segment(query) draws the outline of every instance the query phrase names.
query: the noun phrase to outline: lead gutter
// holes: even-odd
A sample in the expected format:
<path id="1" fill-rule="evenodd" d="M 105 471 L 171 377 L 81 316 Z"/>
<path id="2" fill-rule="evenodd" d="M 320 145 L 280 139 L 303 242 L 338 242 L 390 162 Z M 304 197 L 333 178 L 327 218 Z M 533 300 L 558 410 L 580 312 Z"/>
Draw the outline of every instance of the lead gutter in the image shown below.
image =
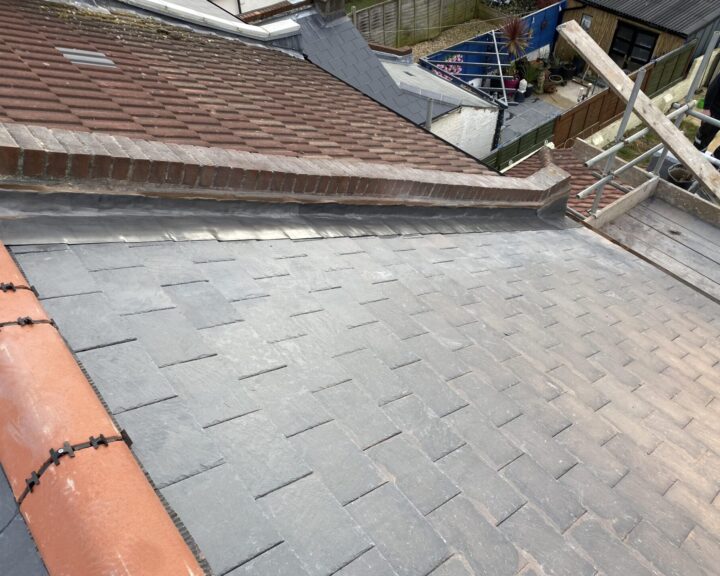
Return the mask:
<path id="1" fill-rule="evenodd" d="M 6 249 L 0 243 L 0 283 L 8 289 L 0 291 L 0 459 L 20 510 L 51 575 L 198 576 L 204 573 L 133 456 L 116 427 L 62 338 Z"/>

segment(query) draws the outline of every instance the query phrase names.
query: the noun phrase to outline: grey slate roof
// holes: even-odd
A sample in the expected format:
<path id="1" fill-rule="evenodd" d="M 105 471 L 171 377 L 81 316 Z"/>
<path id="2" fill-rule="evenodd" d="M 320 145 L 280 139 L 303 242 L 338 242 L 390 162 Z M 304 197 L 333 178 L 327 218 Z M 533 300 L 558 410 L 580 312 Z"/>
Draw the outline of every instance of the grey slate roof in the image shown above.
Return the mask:
<path id="1" fill-rule="evenodd" d="M 294 18 L 301 27 L 301 36 L 302 50 L 311 62 L 375 100 L 416 124 L 421 124 L 426 120 L 427 98 L 401 90 L 387 71 L 378 57 L 369 47 L 366 41 L 349 18 L 345 17 L 327 22 L 313 10 L 298 13 Z M 454 109 L 457 105 L 437 102 L 434 107 L 434 114 L 439 115 Z"/>
<path id="2" fill-rule="evenodd" d="M 196 541 L 215 574 L 281 576 L 618 575 L 710 576 L 720 562 L 720 517 L 716 498 L 720 485 L 719 370 L 720 306 L 587 229 L 536 225 L 528 230 L 499 220 L 493 232 L 304 240 L 145 242 L 12 247 L 15 256 L 121 426 L 129 430 L 135 454 Z"/>
<path id="3" fill-rule="evenodd" d="M 25 523 L 23 516 L 19 513 L 17 505 L 5 475 L 0 465 L 0 574 L 11 576 L 47 576 L 47 572 Z"/>
<path id="4" fill-rule="evenodd" d="M 582 0 L 583 3 L 605 9 L 618 15 L 623 16 L 643 22 L 654 27 L 684 36 L 688 36 L 694 32 L 701 29 L 720 17 L 720 3 L 716 0 Z"/>

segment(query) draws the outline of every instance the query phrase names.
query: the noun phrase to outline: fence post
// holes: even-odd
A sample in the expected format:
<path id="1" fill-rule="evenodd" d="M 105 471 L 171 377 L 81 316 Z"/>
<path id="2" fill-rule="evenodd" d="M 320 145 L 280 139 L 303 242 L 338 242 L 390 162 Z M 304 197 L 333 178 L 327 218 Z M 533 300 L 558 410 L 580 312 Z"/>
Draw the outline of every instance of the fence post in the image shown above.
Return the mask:
<path id="1" fill-rule="evenodd" d="M 351 18 L 354 26 L 357 28 L 357 12 L 356 7 L 354 4 L 351 8 Z"/>

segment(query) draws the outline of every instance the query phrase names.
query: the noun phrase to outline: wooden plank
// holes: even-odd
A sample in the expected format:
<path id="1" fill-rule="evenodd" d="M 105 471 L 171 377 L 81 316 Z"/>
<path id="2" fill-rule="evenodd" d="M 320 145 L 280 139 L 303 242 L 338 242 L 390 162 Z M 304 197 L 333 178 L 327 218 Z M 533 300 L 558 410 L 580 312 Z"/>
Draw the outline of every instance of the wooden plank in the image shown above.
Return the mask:
<path id="1" fill-rule="evenodd" d="M 720 175 L 712 165 L 692 144 L 685 136 L 652 102 L 644 93 L 640 92 L 634 106 L 634 111 L 657 135 L 670 150 L 707 189 L 720 199 Z M 634 84 L 613 61 L 574 20 L 559 25 L 558 30 L 564 39 L 574 47 L 579 53 L 605 80 L 614 92 L 627 103 L 630 98 Z"/>
<path id="2" fill-rule="evenodd" d="M 720 286 L 681 262 L 659 250 L 645 241 L 647 239 L 637 237 L 633 230 L 633 219 L 626 214 L 604 228 L 604 232 L 617 241 L 640 254 L 679 277 L 716 298 L 720 299 Z"/>
<path id="3" fill-rule="evenodd" d="M 694 230 L 685 227 L 672 219 L 667 218 L 655 211 L 647 204 L 643 204 L 633 209 L 632 214 L 635 218 L 644 224 L 653 228 L 667 237 L 680 244 L 715 262 L 720 271 L 720 244 L 716 244 L 695 233 Z"/>
<path id="4" fill-rule="evenodd" d="M 691 230 L 697 235 L 702 237 L 711 242 L 720 246 L 720 229 L 709 223 L 705 222 L 681 209 L 674 206 L 663 200 L 656 198 L 653 202 L 648 204 L 648 208 L 665 218 L 672 221 L 686 229 Z"/>
<path id="5" fill-rule="evenodd" d="M 596 228 L 602 228 L 615 220 L 624 214 L 635 209 L 638 205 L 652 196 L 657 185 L 657 179 L 653 179 L 646 182 L 618 199 L 599 211 L 595 216 L 590 216 L 584 221 L 588 224 Z"/>

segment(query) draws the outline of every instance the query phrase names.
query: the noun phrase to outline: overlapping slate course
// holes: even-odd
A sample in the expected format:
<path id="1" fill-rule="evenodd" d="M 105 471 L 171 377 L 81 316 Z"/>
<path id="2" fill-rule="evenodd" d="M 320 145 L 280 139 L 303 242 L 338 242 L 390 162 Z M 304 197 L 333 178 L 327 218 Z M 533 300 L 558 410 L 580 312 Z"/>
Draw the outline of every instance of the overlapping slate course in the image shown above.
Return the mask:
<path id="1" fill-rule="evenodd" d="M 15 256 L 117 419 L 133 439 L 136 455 L 194 538 L 215 574 L 266 576 L 542 576 L 713 575 L 720 561 L 720 305 L 583 228 L 501 231 L 495 233 L 235 242 L 198 241 L 16 247 Z"/>
<path id="2" fill-rule="evenodd" d="M 274 155 L 357 160 L 396 163 L 426 169 L 489 175 L 492 171 L 418 127 L 309 62 L 288 53 L 182 27 L 145 16 L 130 15 L 127 10 L 107 13 L 86 7 L 35 0 L 22 1 L 0 0 L 0 22 L 3 32 L 0 42 L 0 122 L 15 122 L 23 124 L 109 134 L 128 138 L 231 149 Z M 78 65 L 65 58 L 58 48 L 100 52 L 115 63 L 114 67 Z M 144 158 L 144 150 L 125 139 L 133 158 Z M 54 150 L 53 142 L 43 142 L 43 147 Z M 218 164 L 218 159 L 209 159 L 208 164 Z"/>

